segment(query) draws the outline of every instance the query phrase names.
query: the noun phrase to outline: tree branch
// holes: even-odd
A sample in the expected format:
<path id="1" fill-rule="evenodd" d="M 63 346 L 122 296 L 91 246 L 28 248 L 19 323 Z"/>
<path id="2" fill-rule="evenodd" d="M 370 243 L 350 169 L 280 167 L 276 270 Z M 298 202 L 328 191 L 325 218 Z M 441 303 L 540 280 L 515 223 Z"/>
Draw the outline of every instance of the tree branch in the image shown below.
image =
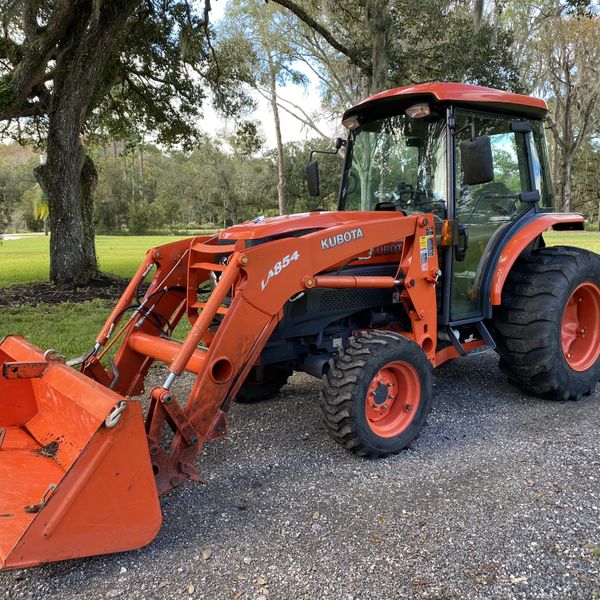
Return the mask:
<path id="1" fill-rule="evenodd" d="M 308 127 L 312 129 L 320 136 L 325 139 L 329 139 L 329 136 L 322 132 L 311 117 L 300 107 L 294 103 L 279 96 L 276 103 L 279 108 L 293 117 Z M 259 86 L 256 86 L 256 91 L 265 99 L 270 100 L 270 94 L 265 90 Z M 295 109 L 299 111 L 302 116 L 296 113 L 284 105 L 283 103 L 287 103 Z"/>
<path id="2" fill-rule="evenodd" d="M 14 70 L 11 80 L 11 85 L 13 97 L 13 102 L 17 105 L 21 104 L 28 96 L 32 87 L 39 79 L 41 73 L 45 68 L 50 55 L 59 41 L 64 35 L 71 22 L 72 16 L 76 10 L 73 6 L 74 2 L 70 0 L 60 0 L 56 4 L 44 32 L 33 40 L 26 42 L 23 47 L 23 58 Z M 77 0 L 74 4 L 80 4 Z"/>
<path id="3" fill-rule="evenodd" d="M 294 14 L 304 23 L 309 27 L 321 35 L 333 48 L 347 57 L 355 64 L 367 73 L 371 73 L 371 65 L 367 63 L 355 52 L 345 45 L 340 42 L 322 25 L 313 18 L 302 8 L 290 0 L 270 0 L 273 2 L 285 8 Z"/>
<path id="4" fill-rule="evenodd" d="M 5 120 L 17 119 L 37 116 L 41 116 L 47 112 L 42 105 L 38 103 L 33 104 L 27 104 L 19 106 L 8 106 L 0 109 L 0 121 Z"/>

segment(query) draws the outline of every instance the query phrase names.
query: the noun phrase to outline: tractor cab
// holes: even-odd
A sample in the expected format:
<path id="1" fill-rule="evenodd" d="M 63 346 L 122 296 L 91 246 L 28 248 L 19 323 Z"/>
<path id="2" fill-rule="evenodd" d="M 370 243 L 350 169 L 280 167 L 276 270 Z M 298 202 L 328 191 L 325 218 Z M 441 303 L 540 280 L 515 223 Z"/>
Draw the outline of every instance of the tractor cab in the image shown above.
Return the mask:
<path id="1" fill-rule="evenodd" d="M 548 111 L 543 100 L 476 86 L 446 83 L 416 85 L 388 91 L 368 99 L 346 112 L 342 123 L 349 129 L 346 157 L 339 198 L 339 211 L 392 211 L 406 214 L 429 213 L 434 214 L 439 241 L 443 222 L 448 222 L 453 232 L 452 247 L 446 251 L 441 248 L 444 283 L 451 291 L 446 302 L 440 306 L 442 320 L 448 324 L 479 319 L 487 315 L 484 294 L 486 264 L 496 248 L 535 213 L 553 209 L 553 198 L 543 121 Z"/>

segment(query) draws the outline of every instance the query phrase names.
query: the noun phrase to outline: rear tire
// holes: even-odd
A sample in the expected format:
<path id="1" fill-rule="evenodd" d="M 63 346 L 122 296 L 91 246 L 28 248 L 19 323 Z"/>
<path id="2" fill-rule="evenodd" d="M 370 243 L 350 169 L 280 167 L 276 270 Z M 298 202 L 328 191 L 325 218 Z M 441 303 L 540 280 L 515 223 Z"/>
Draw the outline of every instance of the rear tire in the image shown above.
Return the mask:
<path id="1" fill-rule="evenodd" d="M 395 454 L 408 447 L 419 435 L 431 408 L 432 398 L 432 383 L 431 366 L 422 349 L 414 342 L 393 332 L 383 331 L 362 332 L 351 338 L 348 343 L 330 363 L 330 369 L 324 379 L 326 384 L 321 403 L 325 424 L 334 440 L 353 453 L 368 457 L 379 457 Z"/>
<path id="2" fill-rule="evenodd" d="M 260 402 L 272 398 L 278 394 L 283 386 L 287 384 L 288 380 L 293 371 L 289 367 L 274 364 L 258 367 L 253 367 L 241 387 L 236 397 L 236 401 L 240 403 L 247 404 Z"/>
<path id="3" fill-rule="evenodd" d="M 600 256 L 582 249 L 566 247 L 548 247 L 520 257 L 511 270 L 502 294 L 502 305 L 495 311 L 493 324 L 501 368 L 511 381 L 528 394 L 555 400 L 580 399 L 582 395 L 590 395 L 600 377 Z"/>

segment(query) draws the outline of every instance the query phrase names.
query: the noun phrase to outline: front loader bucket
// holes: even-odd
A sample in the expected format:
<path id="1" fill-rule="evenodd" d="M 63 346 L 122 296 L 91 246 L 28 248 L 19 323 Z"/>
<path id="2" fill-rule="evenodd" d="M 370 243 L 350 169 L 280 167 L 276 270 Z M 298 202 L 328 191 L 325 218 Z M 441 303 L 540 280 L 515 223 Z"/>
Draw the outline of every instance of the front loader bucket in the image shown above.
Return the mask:
<path id="1" fill-rule="evenodd" d="M 47 562 L 134 549 L 150 542 L 158 532 L 161 522 L 161 513 L 149 455 L 141 408 L 138 402 L 128 400 L 59 361 L 45 358 L 43 352 L 20 337 L 10 336 L 0 342 L 0 569 L 25 567 Z"/>

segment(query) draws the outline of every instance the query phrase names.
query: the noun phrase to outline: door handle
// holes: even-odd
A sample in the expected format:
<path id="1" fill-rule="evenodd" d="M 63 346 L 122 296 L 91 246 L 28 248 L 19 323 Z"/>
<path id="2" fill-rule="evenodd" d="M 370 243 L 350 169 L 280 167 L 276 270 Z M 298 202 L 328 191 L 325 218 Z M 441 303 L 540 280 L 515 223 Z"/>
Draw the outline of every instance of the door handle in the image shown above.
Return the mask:
<path id="1" fill-rule="evenodd" d="M 457 262 L 461 262 L 465 259 L 467 251 L 469 247 L 469 232 L 467 227 L 459 223 L 458 228 L 458 237 L 457 244 L 455 250 L 455 259 Z"/>

